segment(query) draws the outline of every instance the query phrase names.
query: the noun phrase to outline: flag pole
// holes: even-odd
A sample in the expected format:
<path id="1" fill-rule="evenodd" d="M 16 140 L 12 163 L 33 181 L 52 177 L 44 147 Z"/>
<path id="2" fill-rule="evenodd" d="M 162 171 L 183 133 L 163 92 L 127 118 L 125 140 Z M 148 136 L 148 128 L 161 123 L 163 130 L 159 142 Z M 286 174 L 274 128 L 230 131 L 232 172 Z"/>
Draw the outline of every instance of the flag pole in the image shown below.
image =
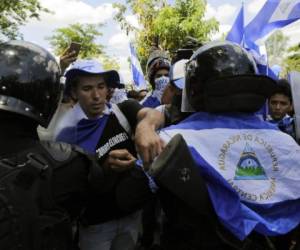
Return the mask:
<path id="1" fill-rule="evenodd" d="M 244 13 L 245 15 L 244 10 L 244 0 L 242 0 L 241 8 L 243 9 L 243 24 L 244 28 L 243 26 L 243 32 L 241 44 L 244 49 L 245 47 L 245 35 L 244 31 L 245 23 L 245 17 Z"/>

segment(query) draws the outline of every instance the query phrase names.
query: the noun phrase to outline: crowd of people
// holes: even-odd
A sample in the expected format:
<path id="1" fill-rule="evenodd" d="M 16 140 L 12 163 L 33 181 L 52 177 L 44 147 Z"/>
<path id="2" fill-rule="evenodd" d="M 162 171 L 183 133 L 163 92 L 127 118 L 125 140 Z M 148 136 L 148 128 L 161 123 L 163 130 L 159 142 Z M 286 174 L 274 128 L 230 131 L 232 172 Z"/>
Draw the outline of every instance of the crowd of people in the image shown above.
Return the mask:
<path id="1" fill-rule="evenodd" d="M 275 80 L 267 76 L 259 75 L 255 61 L 249 52 L 236 44 L 228 42 L 212 42 L 187 49 L 179 49 L 173 59 L 164 51 L 157 49 L 150 54 L 145 68 L 150 88 L 127 91 L 118 71 L 112 69 L 108 70 L 96 59 L 78 59 L 74 51 L 67 50 L 61 58 L 60 65 L 50 53 L 37 45 L 23 41 L 9 41 L 0 44 L 0 115 L 1 119 L 0 146 L 0 249 L 49 250 L 160 250 L 300 249 L 298 226 L 300 222 L 300 191 L 289 191 L 288 183 L 280 184 L 281 179 L 300 180 L 300 172 L 289 173 L 275 170 L 288 168 L 290 164 L 300 169 L 300 154 L 293 115 L 293 104 L 290 83 L 285 79 Z M 260 186 L 263 181 L 270 181 L 271 188 L 259 195 L 264 208 L 257 207 L 259 192 L 256 185 Z M 229 177 L 226 171 L 235 165 L 234 177 Z M 287 191 L 276 198 L 275 191 L 280 188 Z M 283 206 L 270 205 L 274 198 Z M 250 185 L 239 186 L 244 180 L 250 180 Z M 265 111 L 266 119 L 262 119 L 260 113 Z M 270 177 L 274 170 L 276 177 Z M 256 172 L 246 172 L 254 168 Z"/>

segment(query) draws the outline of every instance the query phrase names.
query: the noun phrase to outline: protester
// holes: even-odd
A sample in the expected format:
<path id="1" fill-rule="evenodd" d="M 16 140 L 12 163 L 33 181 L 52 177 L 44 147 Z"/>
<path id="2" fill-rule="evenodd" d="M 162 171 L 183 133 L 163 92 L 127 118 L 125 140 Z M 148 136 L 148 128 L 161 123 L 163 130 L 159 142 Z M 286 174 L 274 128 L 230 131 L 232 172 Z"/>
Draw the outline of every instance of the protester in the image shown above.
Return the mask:
<path id="1" fill-rule="evenodd" d="M 137 99 L 138 101 L 142 101 L 146 96 L 148 92 L 148 90 L 146 89 L 142 89 L 138 91 L 138 95 Z"/>
<path id="2" fill-rule="evenodd" d="M 285 234 L 295 228 L 300 223 L 299 166 L 300 158 L 299 147 L 294 140 L 269 123 L 258 119 L 253 113 L 261 108 L 276 86 L 275 82 L 270 78 L 256 74 L 256 65 L 252 57 L 238 45 L 226 42 L 207 43 L 197 50 L 187 64 L 185 87 L 187 100 L 195 112 L 178 124 L 167 127 L 161 131 L 160 136 L 166 143 L 173 139 L 166 149 L 151 166 L 149 171 L 159 187 L 159 192 L 168 221 L 169 229 L 163 241 L 163 249 L 274 249 L 274 245 L 267 236 Z M 150 153 L 154 149 L 142 144 L 138 131 L 136 137 L 139 152 L 146 164 L 152 161 L 156 156 Z M 289 245 L 284 248 L 296 247 L 293 241 L 293 246 Z"/>
<path id="3" fill-rule="evenodd" d="M 167 122 L 174 124 L 181 119 L 183 119 L 184 116 L 181 111 L 182 94 L 182 90 L 184 86 L 185 78 L 185 65 L 188 60 L 187 59 L 183 59 L 179 61 L 178 61 L 173 65 L 172 66 L 170 70 L 170 82 L 166 88 L 166 90 L 163 95 L 162 98 L 163 102 L 169 104 L 162 105 L 157 107 L 156 109 L 164 113 L 166 119 L 171 120 Z"/>
<path id="4" fill-rule="evenodd" d="M 57 141 L 62 141 L 78 145 L 91 154 L 96 154 L 98 163 L 111 170 L 108 175 L 115 180 L 107 182 L 107 191 L 99 197 L 92 193 L 87 207 L 81 219 L 80 240 L 80 246 L 81 250 L 105 249 L 109 250 L 116 239 L 119 235 L 127 234 L 132 239 L 126 243 L 136 243 L 139 229 L 140 217 L 139 209 L 152 194 L 148 184 L 148 179 L 140 167 L 136 167 L 136 152 L 131 138 L 138 119 L 142 118 L 148 113 L 160 114 L 159 112 L 141 107 L 136 101 L 128 100 L 117 105 L 111 104 L 106 100 L 110 88 L 116 87 L 119 83 L 119 76 L 117 71 L 103 69 L 101 64 L 95 60 L 82 60 L 74 63 L 72 67 L 65 74 L 67 85 L 70 85 L 72 95 L 77 100 L 77 104 L 67 113 L 57 134 Z M 146 132 L 149 133 L 149 127 Z"/>
<path id="5" fill-rule="evenodd" d="M 269 107 L 270 117 L 268 117 L 268 121 L 275 124 L 279 127 L 279 129 L 295 138 L 294 118 L 290 116 L 293 110 L 293 106 L 292 99 L 291 90 L 289 82 L 285 79 L 279 79 L 277 82 L 278 84 L 276 88 L 273 92 L 268 101 Z"/>
<path id="6" fill-rule="evenodd" d="M 117 104 L 118 103 L 123 102 L 123 101 L 128 99 L 127 96 L 125 88 L 125 84 L 121 81 L 121 78 L 119 78 L 118 84 L 117 82 L 115 86 L 111 86 L 108 88 L 107 101 L 113 103 Z"/>
<path id="7" fill-rule="evenodd" d="M 140 103 L 145 107 L 155 108 L 162 104 L 166 104 L 162 98 L 163 97 L 169 82 L 169 70 L 171 65 L 169 58 L 165 52 L 160 50 L 154 50 L 150 55 L 147 62 L 146 68 L 147 72 L 148 80 L 152 87 L 152 91 L 148 93 L 145 97 Z M 149 249 L 154 242 L 156 227 L 156 217 L 157 205 L 155 196 L 152 200 L 149 200 L 148 204 L 144 207 L 142 216 L 143 224 L 143 234 L 141 240 L 141 244 L 144 249 Z"/>
<path id="8" fill-rule="evenodd" d="M 66 49 L 60 57 L 59 61 L 62 73 L 63 74 L 67 68 L 68 68 L 70 64 L 76 61 L 78 57 L 79 50 L 77 51 L 76 51 L 69 47 L 69 48 Z"/>
<path id="9" fill-rule="evenodd" d="M 152 87 L 152 91 L 146 95 L 146 96 L 140 103 L 145 107 L 155 108 L 161 104 L 164 104 L 161 99 L 166 87 L 169 82 L 169 70 L 171 65 L 168 57 L 164 51 L 156 50 L 151 53 L 147 62 L 146 68 L 149 82 Z"/>
<path id="10" fill-rule="evenodd" d="M 125 88 L 115 88 L 114 92 L 110 100 L 109 99 L 110 103 L 112 103 L 116 104 L 121 103 L 126 100 L 128 99 L 127 94 Z"/>
<path id="11" fill-rule="evenodd" d="M 138 92 L 135 90 L 131 90 L 127 92 L 127 98 L 130 99 L 138 100 L 139 102 Z"/>
<path id="12" fill-rule="evenodd" d="M 170 70 L 169 74 L 170 78 L 170 82 L 167 87 L 162 97 L 163 103 L 167 103 L 167 105 L 162 105 L 156 108 L 159 110 L 164 111 L 166 119 L 168 124 L 175 124 L 190 114 L 187 112 L 182 112 L 182 106 L 181 108 L 182 98 L 182 90 L 184 86 L 185 70 L 185 65 L 188 60 L 192 55 L 202 44 L 196 39 L 192 37 L 188 36 L 185 39 L 183 47 L 178 49 L 175 53 L 172 59 L 173 64 Z"/>

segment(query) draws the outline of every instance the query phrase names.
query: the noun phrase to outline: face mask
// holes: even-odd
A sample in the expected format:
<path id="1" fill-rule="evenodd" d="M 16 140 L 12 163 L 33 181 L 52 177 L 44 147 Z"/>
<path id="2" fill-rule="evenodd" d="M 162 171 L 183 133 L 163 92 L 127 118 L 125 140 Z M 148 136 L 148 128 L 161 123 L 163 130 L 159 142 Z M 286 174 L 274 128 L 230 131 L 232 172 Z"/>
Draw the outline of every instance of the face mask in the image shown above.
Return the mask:
<path id="1" fill-rule="evenodd" d="M 155 90 L 153 92 L 153 96 L 155 96 L 160 102 L 161 100 L 161 98 L 164 91 L 169 82 L 169 77 L 163 76 L 162 77 L 156 78 L 155 81 Z"/>
<path id="2" fill-rule="evenodd" d="M 155 79 L 155 90 L 159 91 L 163 91 L 169 82 L 170 81 L 169 77 L 163 76 L 160 77 Z"/>
<path id="3" fill-rule="evenodd" d="M 123 102 L 125 100 L 127 100 L 127 95 L 125 89 L 120 89 L 116 88 L 114 91 L 112 98 L 110 99 L 110 103 L 115 103 L 115 104 Z"/>

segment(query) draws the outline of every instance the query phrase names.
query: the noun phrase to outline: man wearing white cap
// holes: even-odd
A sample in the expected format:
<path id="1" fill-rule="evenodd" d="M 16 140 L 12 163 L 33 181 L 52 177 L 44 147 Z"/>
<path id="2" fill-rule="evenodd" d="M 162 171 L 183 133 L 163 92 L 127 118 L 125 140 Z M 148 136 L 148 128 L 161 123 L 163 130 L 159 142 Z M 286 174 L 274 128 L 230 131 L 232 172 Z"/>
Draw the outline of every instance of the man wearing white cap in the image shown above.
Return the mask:
<path id="1" fill-rule="evenodd" d="M 162 105 L 155 108 L 163 113 L 164 113 L 167 123 L 174 124 L 186 117 L 181 111 L 182 95 L 182 89 L 184 88 L 185 80 L 185 66 L 188 59 L 181 59 L 175 63 L 171 66 L 169 75 L 170 81 L 167 86 L 162 96 L 162 101 L 167 105 Z"/>
<path id="2" fill-rule="evenodd" d="M 110 181 L 102 195 L 91 194 L 89 204 L 82 217 L 80 235 L 80 246 L 81 250 L 111 249 L 113 240 L 120 235 L 128 234 L 132 238 L 131 244 L 137 240 L 139 217 L 138 209 L 151 194 L 148 184 L 148 179 L 140 168 L 135 167 L 136 155 L 134 144 L 131 138 L 131 128 L 135 128 L 138 119 L 142 118 L 151 112 L 156 112 L 144 108 L 135 101 L 129 100 L 117 105 L 111 105 L 107 100 L 109 89 L 117 87 L 120 83 L 120 78 L 118 72 L 113 70 L 104 70 L 101 64 L 95 60 L 81 60 L 75 62 L 66 73 L 66 87 L 77 102 L 74 108 L 67 113 L 60 125 L 56 140 L 78 145 L 91 154 L 95 154 L 99 163 L 106 168 L 108 176 L 115 176 L 115 182 Z M 127 245 L 125 249 L 132 249 Z"/>

